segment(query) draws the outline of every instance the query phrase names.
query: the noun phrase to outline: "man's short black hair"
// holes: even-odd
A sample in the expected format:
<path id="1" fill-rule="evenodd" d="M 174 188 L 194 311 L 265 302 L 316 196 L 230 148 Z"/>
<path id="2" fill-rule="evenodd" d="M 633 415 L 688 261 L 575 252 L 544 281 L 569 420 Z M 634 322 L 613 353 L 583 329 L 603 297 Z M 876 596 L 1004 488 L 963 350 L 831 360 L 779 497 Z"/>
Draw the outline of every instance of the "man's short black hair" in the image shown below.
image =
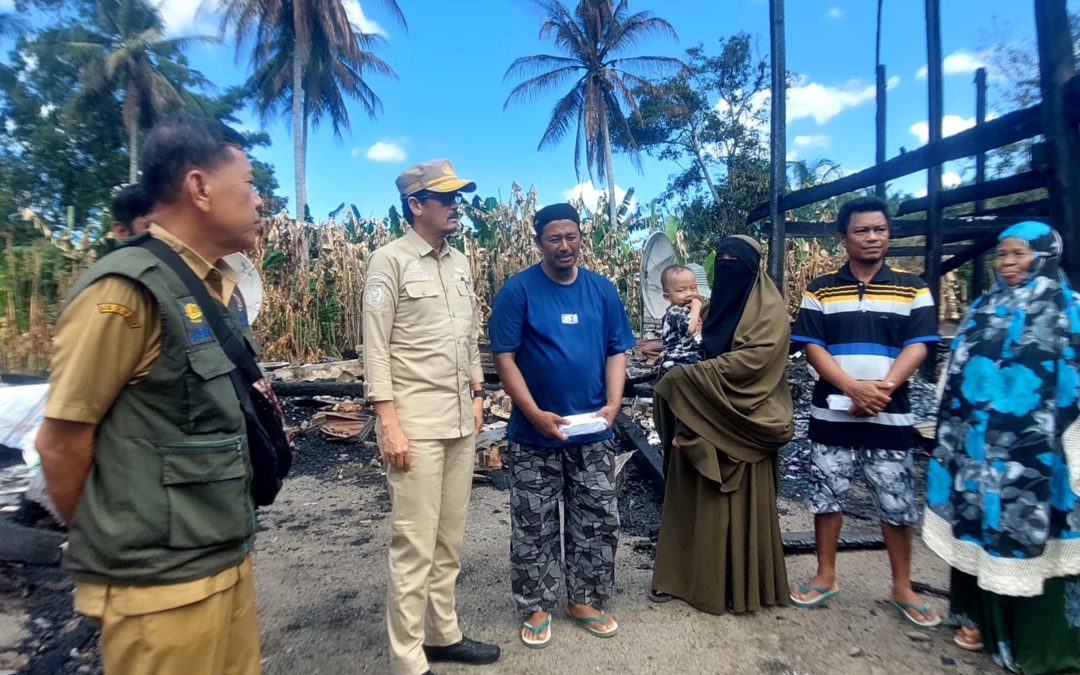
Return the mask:
<path id="1" fill-rule="evenodd" d="M 111 203 L 110 210 L 113 220 L 120 222 L 128 232 L 132 231 L 133 222 L 136 218 L 148 215 L 152 210 L 152 205 L 147 196 L 146 192 L 140 183 L 124 185 L 115 195 Z"/>
<path id="2" fill-rule="evenodd" d="M 848 226 L 853 215 L 859 213 L 867 213 L 880 212 L 884 214 L 887 223 L 892 229 L 892 222 L 888 205 L 884 200 L 873 196 L 865 196 L 854 199 L 843 204 L 839 211 L 836 223 L 839 234 L 846 235 Z"/>
<path id="3" fill-rule="evenodd" d="M 666 291 L 673 277 L 685 271 L 693 273 L 692 269 L 684 265 L 676 264 L 666 266 L 662 271 L 660 279 L 662 289 Z"/>
<path id="4" fill-rule="evenodd" d="M 141 160 L 142 177 L 141 181 L 151 204 L 166 203 L 176 198 L 183 177 L 193 168 L 214 170 L 229 158 L 229 146 L 244 150 L 247 145 L 246 139 L 240 133 L 219 121 L 208 117 L 184 113 L 169 118 L 155 125 L 146 138 Z"/>

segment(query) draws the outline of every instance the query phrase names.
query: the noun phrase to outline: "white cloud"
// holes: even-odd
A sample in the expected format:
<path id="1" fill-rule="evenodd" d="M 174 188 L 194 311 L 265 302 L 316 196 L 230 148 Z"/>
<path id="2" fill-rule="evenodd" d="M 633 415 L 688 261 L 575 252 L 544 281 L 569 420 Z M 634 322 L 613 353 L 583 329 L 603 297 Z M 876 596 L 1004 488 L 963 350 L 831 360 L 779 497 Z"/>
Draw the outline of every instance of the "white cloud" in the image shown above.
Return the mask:
<path id="1" fill-rule="evenodd" d="M 942 174 L 942 186 L 947 189 L 958 187 L 962 183 L 962 179 L 958 173 L 949 171 Z"/>
<path id="2" fill-rule="evenodd" d="M 389 140 L 380 140 L 369 147 L 364 153 L 365 157 L 374 162 L 395 163 L 405 162 L 407 154 L 404 148 L 399 144 Z M 360 148 L 356 148 L 351 152 L 354 158 L 359 156 L 360 152 Z"/>
<path id="3" fill-rule="evenodd" d="M 795 146 L 802 148 L 823 147 L 827 147 L 829 144 L 829 137 L 825 135 L 796 135 L 793 140 Z"/>
<path id="4" fill-rule="evenodd" d="M 971 128 L 975 125 L 975 117 L 965 118 L 958 115 L 945 115 L 942 120 L 942 129 L 943 137 L 947 137 Z M 927 143 L 929 139 L 929 133 L 928 122 L 924 120 L 911 125 L 909 129 L 912 134 L 918 138 L 921 144 Z"/>
<path id="5" fill-rule="evenodd" d="M 14 0 L 0 0 L 0 12 L 9 12 L 15 10 Z"/>
<path id="6" fill-rule="evenodd" d="M 811 117 L 819 124 L 824 124 L 844 110 L 856 107 L 872 101 L 876 98 L 876 85 L 864 85 L 856 79 L 841 86 L 829 86 L 803 79 L 788 89 L 787 100 L 787 121 L 791 121 Z M 899 85 L 900 79 L 895 76 L 888 80 L 887 88 L 892 89 Z"/>
<path id="7" fill-rule="evenodd" d="M 357 30 L 364 34 L 376 34 L 384 37 L 388 37 L 387 31 L 378 23 L 366 17 L 358 0 L 343 0 L 343 5 L 349 20 Z"/>
<path id="8" fill-rule="evenodd" d="M 785 158 L 787 162 L 792 162 L 797 161 L 798 157 L 798 150 L 791 150 L 786 153 Z"/>
<path id="9" fill-rule="evenodd" d="M 220 5 L 220 0 L 163 0 L 160 6 L 167 33 L 171 35 L 190 35 L 194 34 L 217 35 L 218 23 L 215 15 Z"/>
<path id="10" fill-rule="evenodd" d="M 923 198 L 927 196 L 928 192 L 926 188 L 921 188 L 914 193 L 915 198 Z"/>
<path id="11" fill-rule="evenodd" d="M 839 19 L 844 15 L 844 11 L 838 7 L 832 7 L 827 11 L 827 16 L 832 19 Z"/>
<path id="12" fill-rule="evenodd" d="M 831 86 L 809 81 L 804 77 L 787 89 L 786 116 L 788 122 L 811 117 L 819 124 L 824 124 L 844 110 L 862 105 L 876 99 L 876 85 L 865 85 L 859 80 L 852 80 L 841 86 Z M 771 94 L 771 90 L 765 90 L 752 95 L 749 106 L 754 115 L 750 123 L 763 131 L 768 131 L 768 110 Z M 901 79 L 897 76 L 891 76 L 886 83 L 887 90 L 891 90 L 899 86 Z M 729 107 L 726 101 L 720 100 L 714 107 L 723 115 Z M 820 138 L 817 136 L 809 136 L 805 138 Z"/>
<path id="13" fill-rule="evenodd" d="M 986 60 L 984 54 L 970 52 L 965 50 L 959 50 L 947 55 L 943 61 L 943 74 L 950 75 L 972 73 L 981 67 L 986 67 Z M 928 71 L 928 67 L 925 64 L 916 71 L 916 77 L 923 79 L 927 78 Z"/>
<path id="14" fill-rule="evenodd" d="M 563 193 L 563 197 L 570 202 L 576 202 L 580 200 L 587 208 L 593 211 L 597 209 L 601 195 L 606 195 L 607 191 L 606 187 L 598 188 L 590 180 L 578 184 Z M 616 198 L 620 205 L 625 195 L 626 190 L 616 184 L 615 189 Z M 637 200 L 632 198 L 629 211 L 635 210 L 637 205 Z"/>

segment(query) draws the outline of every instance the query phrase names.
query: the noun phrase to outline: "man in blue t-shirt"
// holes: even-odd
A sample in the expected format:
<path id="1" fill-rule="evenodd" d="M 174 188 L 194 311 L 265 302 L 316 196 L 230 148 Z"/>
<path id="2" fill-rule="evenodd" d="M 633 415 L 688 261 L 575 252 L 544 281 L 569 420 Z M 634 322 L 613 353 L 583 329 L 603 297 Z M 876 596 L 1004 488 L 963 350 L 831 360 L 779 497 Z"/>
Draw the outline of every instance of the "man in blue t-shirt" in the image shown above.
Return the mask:
<path id="1" fill-rule="evenodd" d="M 521 638 L 529 647 L 545 647 L 551 639 L 551 611 L 557 600 L 560 559 L 559 497 L 565 502 L 565 574 L 569 616 L 592 634 L 610 638 L 619 627 L 602 608 L 614 591 L 614 562 L 619 526 L 615 489 L 613 423 L 621 405 L 626 369 L 626 351 L 635 345 L 634 335 L 614 284 L 599 274 L 577 267 L 581 238 L 579 214 L 570 204 L 554 204 L 539 210 L 534 217 L 534 230 L 543 261 L 508 279 L 496 298 L 489 324 L 491 347 L 499 377 L 514 403 L 508 431 L 510 440 L 512 592 L 523 623 Z"/>

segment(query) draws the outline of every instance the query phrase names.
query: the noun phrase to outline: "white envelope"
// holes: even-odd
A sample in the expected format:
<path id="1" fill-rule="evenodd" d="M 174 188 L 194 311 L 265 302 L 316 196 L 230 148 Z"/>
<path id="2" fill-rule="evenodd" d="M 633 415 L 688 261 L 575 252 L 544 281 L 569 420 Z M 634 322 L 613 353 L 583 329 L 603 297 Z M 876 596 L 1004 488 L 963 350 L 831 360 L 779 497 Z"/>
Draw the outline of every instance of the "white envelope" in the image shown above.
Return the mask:
<path id="1" fill-rule="evenodd" d="M 607 421 L 602 417 L 596 417 L 591 413 L 568 415 L 563 417 L 569 422 L 567 424 L 559 426 L 559 430 L 564 434 L 569 437 L 593 434 L 599 433 L 607 430 Z"/>
<path id="2" fill-rule="evenodd" d="M 852 407 L 853 401 L 846 395 L 835 394 L 827 396 L 827 403 L 830 410 L 847 411 Z"/>

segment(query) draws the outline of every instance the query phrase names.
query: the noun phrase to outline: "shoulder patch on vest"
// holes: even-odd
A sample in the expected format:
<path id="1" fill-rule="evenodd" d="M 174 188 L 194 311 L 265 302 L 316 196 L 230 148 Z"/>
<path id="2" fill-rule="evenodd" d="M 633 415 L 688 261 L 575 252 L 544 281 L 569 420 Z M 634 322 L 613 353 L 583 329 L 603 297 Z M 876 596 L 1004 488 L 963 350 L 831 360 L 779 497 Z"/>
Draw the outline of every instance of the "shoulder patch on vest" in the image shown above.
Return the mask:
<path id="1" fill-rule="evenodd" d="M 140 327 L 140 322 L 134 311 L 123 305 L 116 303 L 99 303 L 97 306 L 99 312 L 106 314 L 116 314 L 122 317 L 129 328 L 134 329 Z"/>
<path id="2" fill-rule="evenodd" d="M 213 333 L 205 319 L 201 308 L 192 296 L 185 296 L 177 300 L 184 323 L 188 341 L 193 346 L 214 341 Z"/>

